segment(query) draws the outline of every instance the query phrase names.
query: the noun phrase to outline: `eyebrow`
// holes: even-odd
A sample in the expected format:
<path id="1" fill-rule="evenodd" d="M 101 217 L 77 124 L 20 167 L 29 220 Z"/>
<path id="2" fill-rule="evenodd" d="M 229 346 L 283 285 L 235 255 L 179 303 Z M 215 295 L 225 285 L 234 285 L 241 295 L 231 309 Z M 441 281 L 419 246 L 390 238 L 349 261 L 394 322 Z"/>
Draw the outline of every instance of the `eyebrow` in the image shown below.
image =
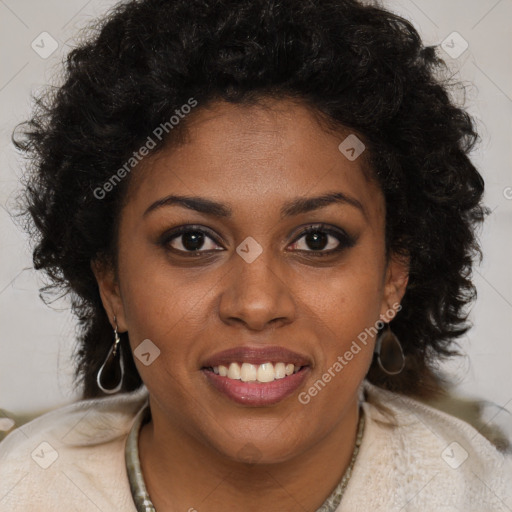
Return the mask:
<path id="1" fill-rule="evenodd" d="M 366 217 L 366 212 L 360 201 L 342 192 L 330 192 L 328 193 L 314 197 L 298 197 L 284 203 L 280 211 L 281 220 L 282 219 L 320 209 L 332 204 L 341 204 L 351 206 L 360 210 L 362 214 Z M 151 212 L 166 206 L 180 206 L 207 215 L 220 218 L 231 218 L 233 211 L 229 205 L 217 202 L 207 198 L 194 196 L 187 196 L 169 195 L 152 203 L 145 211 L 143 217 Z"/>

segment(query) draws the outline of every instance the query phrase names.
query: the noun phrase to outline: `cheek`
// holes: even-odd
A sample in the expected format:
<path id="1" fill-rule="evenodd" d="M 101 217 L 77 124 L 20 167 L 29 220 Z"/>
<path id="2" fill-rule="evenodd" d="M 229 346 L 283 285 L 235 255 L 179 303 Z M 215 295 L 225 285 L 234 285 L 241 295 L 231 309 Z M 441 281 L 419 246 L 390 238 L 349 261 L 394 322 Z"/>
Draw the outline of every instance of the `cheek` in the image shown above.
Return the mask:
<path id="1" fill-rule="evenodd" d="M 336 302 L 329 298 L 319 316 L 324 328 L 325 337 L 321 337 L 326 358 L 323 366 L 329 366 L 340 356 L 351 350 L 355 353 L 360 354 L 357 358 L 358 363 L 350 365 L 354 371 L 356 366 L 365 367 L 373 349 L 373 341 L 375 332 L 372 328 L 379 319 L 381 300 L 381 295 L 376 280 L 366 282 L 361 279 L 347 279 L 340 281 L 336 281 L 328 292 L 333 297 L 337 298 Z M 353 360 L 352 356 L 348 354 L 346 359 Z"/>
<path id="2" fill-rule="evenodd" d="M 331 392 L 336 393 L 335 389 L 345 386 L 347 382 L 358 383 L 364 376 L 371 362 L 376 331 L 375 326 L 380 317 L 384 286 L 383 280 L 384 266 L 383 259 L 378 256 L 365 258 L 361 253 L 343 267 L 338 268 L 327 276 L 308 285 L 310 300 L 309 304 L 314 310 L 316 326 L 320 348 L 318 355 L 319 372 L 323 373 L 331 369 L 331 377 L 334 372 L 338 378 L 332 380 L 336 382 L 331 388 Z"/>
<path id="3" fill-rule="evenodd" d="M 366 327 L 369 323 L 373 324 L 379 317 L 384 290 L 384 267 L 383 258 L 376 256 L 366 257 L 363 251 L 358 251 L 343 265 L 334 269 L 320 279 L 313 279 L 308 286 L 310 294 L 314 293 L 316 308 L 321 317 L 329 324 L 343 326 L 342 330 L 336 332 L 355 334 L 354 329 L 360 329 Z"/>
<path id="4" fill-rule="evenodd" d="M 316 354 L 316 363 L 313 375 L 305 389 L 298 396 L 299 402 L 308 408 L 309 413 L 340 419 L 351 403 L 351 397 L 356 397 L 358 388 L 367 373 L 373 358 L 375 333 L 375 325 L 379 318 L 382 290 L 380 282 L 380 274 L 369 272 L 363 274 L 348 272 L 339 275 L 329 281 L 329 285 L 324 288 L 324 292 L 316 295 L 315 328 L 319 345 Z M 329 429 L 328 422 L 318 430 Z"/>
<path id="5" fill-rule="evenodd" d="M 123 298 L 125 309 L 126 320 L 132 346 L 147 338 L 151 339 L 160 349 L 171 356 L 170 360 L 185 359 L 187 355 L 187 349 L 190 345 L 186 339 L 205 327 L 201 324 L 207 315 L 206 309 L 207 291 L 213 288 L 214 283 L 207 279 L 200 284 L 190 279 L 185 279 L 176 272 L 172 273 L 167 269 L 145 265 L 143 271 L 130 279 L 125 288 Z"/>

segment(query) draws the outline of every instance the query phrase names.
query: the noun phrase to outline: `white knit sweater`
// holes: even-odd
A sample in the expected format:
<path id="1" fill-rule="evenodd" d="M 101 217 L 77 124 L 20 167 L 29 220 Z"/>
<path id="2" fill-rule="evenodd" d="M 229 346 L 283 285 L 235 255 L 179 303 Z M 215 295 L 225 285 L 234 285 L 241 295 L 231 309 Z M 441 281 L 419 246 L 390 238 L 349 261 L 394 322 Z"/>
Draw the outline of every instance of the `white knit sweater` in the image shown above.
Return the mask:
<path id="1" fill-rule="evenodd" d="M 367 398 L 363 403 L 366 419 L 364 436 L 349 483 L 337 512 L 512 512 L 512 457 L 503 455 L 469 424 L 410 398 L 383 390 L 364 381 L 362 386 Z M 135 392 L 106 398 L 77 402 L 47 414 L 15 430 L 0 443 L 0 512 L 100 511 L 107 512 L 135 512 L 125 467 L 124 449 L 127 436 L 137 413 L 147 401 L 147 390 L 143 387 Z"/>

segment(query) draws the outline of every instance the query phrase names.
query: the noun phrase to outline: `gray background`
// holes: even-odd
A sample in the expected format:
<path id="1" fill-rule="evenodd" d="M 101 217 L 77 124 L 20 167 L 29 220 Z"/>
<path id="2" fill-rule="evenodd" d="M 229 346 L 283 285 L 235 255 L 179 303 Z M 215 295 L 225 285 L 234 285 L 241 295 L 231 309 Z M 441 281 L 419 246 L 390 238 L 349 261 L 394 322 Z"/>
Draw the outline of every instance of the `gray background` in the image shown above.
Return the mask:
<path id="1" fill-rule="evenodd" d="M 115 3 L 103 0 L 72 0 L 30 1 L 0 0 L 1 73 L 0 78 L 1 129 L 0 144 L 0 408 L 20 412 L 50 408 L 69 402 L 78 396 L 72 386 L 73 370 L 71 356 L 74 346 L 74 319 L 65 300 L 55 301 L 49 309 L 38 297 L 38 288 L 44 283 L 33 269 L 28 237 L 13 223 L 8 212 L 19 189 L 22 162 L 10 143 L 12 128 L 30 114 L 30 94 L 54 79 L 63 57 L 72 47 L 79 30 Z M 512 0 L 384 0 L 383 5 L 413 22 L 427 44 L 460 44 L 449 35 L 457 31 L 470 46 L 456 59 L 444 54 L 455 79 L 462 81 L 466 87 L 465 105 L 476 118 L 482 142 L 471 156 L 486 180 L 486 203 L 492 211 L 481 234 L 485 258 L 474 273 L 479 296 L 470 316 L 475 327 L 460 341 L 467 356 L 445 366 L 457 378 L 459 393 L 486 398 L 512 411 L 512 357 L 511 336 L 512 300 L 511 239 L 512 203 L 511 143 L 512 103 L 512 66 L 510 21 L 512 17 Z M 43 54 L 51 49 L 51 40 L 42 32 L 47 32 L 59 45 L 50 57 Z M 30 45 L 38 45 L 38 54 Z"/>

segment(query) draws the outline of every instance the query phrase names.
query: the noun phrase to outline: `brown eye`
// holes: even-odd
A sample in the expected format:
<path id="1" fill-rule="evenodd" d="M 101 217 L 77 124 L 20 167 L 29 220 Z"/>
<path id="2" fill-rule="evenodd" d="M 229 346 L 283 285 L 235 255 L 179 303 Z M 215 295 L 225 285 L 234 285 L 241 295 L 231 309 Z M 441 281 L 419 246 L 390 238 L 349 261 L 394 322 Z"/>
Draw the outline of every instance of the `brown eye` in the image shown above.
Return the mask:
<path id="1" fill-rule="evenodd" d="M 295 241 L 292 245 L 292 248 L 301 251 L 311 253 L 315 256 L 327 255 L 339 252 L 346 248 L 351 247 L 355 244 L 355 240 L 343 231 L 335 229 L 322 227 L 323 225 L 312 226 L 303 231 L 299 237 Z M 299 243 L 303 239 L 304 241 Z"/>
<path id="2" fill-rule="evenodd" d="M 218 245 L 214 238 L 206 230 L 187 226 L 183 226 L 164 235 L 160 243 L 167 248 L 177 252 L 186 253 L 208 252 L 218 250 Z"/>
<path id="3" fill-rule="evenodd" d="M 322 224 L 317 226 L 311 226 L 304 230 L 295 240 L 292 244 L 292 249 L 314 256 L 328 256 L 353 246 L 356 240 L 342 230 L 324 227 Z M 178 228 L 167 232 L 161 237 L 159 243 L 167 249 L 171 251 L 185 255 L 195 256 L 201 253 L 210 253 L 214 251 L 224 250 L 213 234 L 208 230 L 194 226 L 182 226 Z"/>

